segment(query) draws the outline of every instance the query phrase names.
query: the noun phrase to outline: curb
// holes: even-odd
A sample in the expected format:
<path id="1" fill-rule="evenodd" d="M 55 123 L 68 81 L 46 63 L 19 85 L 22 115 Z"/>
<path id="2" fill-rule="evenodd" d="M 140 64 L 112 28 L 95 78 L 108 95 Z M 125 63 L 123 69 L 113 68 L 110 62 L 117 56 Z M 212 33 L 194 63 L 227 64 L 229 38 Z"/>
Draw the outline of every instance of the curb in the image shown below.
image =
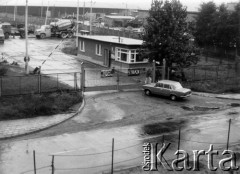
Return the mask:
<path id="1" fill-rule="evenodd" d="M 216 96 L 216 98 L 223 99 L 237 100 L 240 100 L 240 98 L 229 97 L 225 96 L 226 97 L 222 96 Z"/>
<path id="2" fill-rule="evenodd" d="M 34 133 L 36 133 L 41 131 L 46 130 L 53 127 L 65 122 L 69 120 L 79 114 L 83 109 L 85 105 L 85 100 L 83 95 L 82 105 L 81 103 L 81 105 L 77 112 L 73 114 L 67 118 L 60 121 L 56 123 L 48 125 L 48 126 L 30 131 L 25 133 L 13 135 L 12 136 L 10 135 L 5 137 L 1 137 L 0 140 L 5 140 L 13 138 L 15 138 L 27 135 Z"/>

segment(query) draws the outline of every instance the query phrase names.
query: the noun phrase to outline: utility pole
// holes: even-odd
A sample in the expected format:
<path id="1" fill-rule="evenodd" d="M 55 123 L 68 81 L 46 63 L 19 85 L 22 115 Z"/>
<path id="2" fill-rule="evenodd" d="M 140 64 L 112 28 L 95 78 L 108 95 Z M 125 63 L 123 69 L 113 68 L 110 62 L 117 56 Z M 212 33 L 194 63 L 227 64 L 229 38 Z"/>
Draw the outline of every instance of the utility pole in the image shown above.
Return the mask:
<path id="1" fill-rule="evenodd" d="M 79 26 L 78 28 L 79 14 L 79 0 L 78 0 L 77 5 L 77 19 L 76 26 L 77 24 L 76 29 L 76 47 L 78 47 L 78 34 Z"/>
<path id="2" fill-rule="evenodd" d="M 26 49 L 25 60 L 25 74 L 29 75 L 27 74 L 29 74 L 29 70 L 28 63 L 30 59 L 29 60 L 28 49 L 28 0 L 26 0 L 25 13 L 25 45 Z"/>
<path id="3" fill-rule="evenodd" d="M 41 18 L 42 18 L 43 6 L 43 0 L 42 0 L 41 13 Z"/>
<path id="4" fill-rule="evenodd" d="M 91 0 L 91 4 L 90 13 L 90 35 L 92 35 L 92 0 Z"/>
<path id="5" fill-rule="evenodd" d="M 49 4 L 49 0 L 48 2 L 47 11 L 46 12 L 45 25 L 47 25 L 47 20 L 48 14 Z"/>
<path id="6" fill-rule="evenodd" d="M 83 9 L 83 26 L 84 24 L 85 12 L 85 2 L 84 0 Z"/>

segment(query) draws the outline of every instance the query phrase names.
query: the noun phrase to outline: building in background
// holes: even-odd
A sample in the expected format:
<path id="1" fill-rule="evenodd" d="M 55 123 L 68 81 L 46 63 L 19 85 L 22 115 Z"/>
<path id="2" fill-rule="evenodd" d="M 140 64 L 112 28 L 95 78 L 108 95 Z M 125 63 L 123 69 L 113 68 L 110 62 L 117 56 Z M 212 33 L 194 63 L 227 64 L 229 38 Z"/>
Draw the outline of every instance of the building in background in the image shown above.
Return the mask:
<path id="1" fill-rule="evenodd" d="M 132 69 L 142 67 L 149 67 L 148 59 L 143 57 L 139 56 L 138 51 L 143 42 L 142 40 L 133 39 L 129 38 L 114 36 L 109 36 L 91 35 L 93 36 L 85 35 L 78 35 L 78 42 L 79 40 L 78 49 L 78 56 L 85 60 L 107 67 L 111 68 L 113 67 L 117 69 L 121 69 L 121 71 L 127 73 L 128 69 Z"/>
<path id="2" fill-rule="evenodd" d="M 129 21 L 135 19 L 133 16 L 118 16 L 115 15 L 111 16 L 105 16 L 103 20 L 105 24 L 105 26 L 114 27 L 124 27 L 128 22 Z"/>

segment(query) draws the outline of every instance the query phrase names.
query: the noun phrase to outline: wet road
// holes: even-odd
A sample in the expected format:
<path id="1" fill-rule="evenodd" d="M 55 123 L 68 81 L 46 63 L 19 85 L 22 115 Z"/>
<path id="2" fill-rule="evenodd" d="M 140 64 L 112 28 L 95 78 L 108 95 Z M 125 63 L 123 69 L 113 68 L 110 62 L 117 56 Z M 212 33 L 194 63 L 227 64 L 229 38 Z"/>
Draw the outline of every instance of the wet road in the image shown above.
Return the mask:
<path id="1" fill-rule="evenodd" d="M 207 112 L 203 114 L 196 113 L 186 114 L 190 111 L 181 110 L 182 105 L 190 104 L 207 105 L 214 103 L 220 107 L 228 104 L 229 100 L 214 99 L 192 96 L 191 100 L 172 102 L 167 99 L 161 98 L 155 96 L 149 97 L 143 95 L 139 92 L 131 92 L 127 93 L 103 94 L 98 96 L 94 95 L 87 95 L 86 106 L 81 114 L 68 122 L 46 131 L 14 140 L 1 141 L 0 174 L 15 174 L 23 172 L 32 173 L 33 165 L 33 150 L 36 150 L 36 160 L 37 168 L 46 167 L 48 168 L 39 169 L 37 173 L 50 173 L 50 167 L 52 158 L 51 154 L 55 155 L 54 162 L 56 174 L 68 173 L 72 174 L 87 173 L 99 173 L 102 171 L 109 171 L 111 162 L 111 150 L 112 138 L 115 138 L 114 167 L 115 169 L 141 165 L 143 159 L 142 148 L 143 142 L 162 142 L 162 135 L 165 135 L 165 142 L 172 142 L 171 147 L 165 157 L 168 159 L 177 158 L 173 155 L 177 148 L 178 136 L 178 129 L 181 125 L 181 139 L 180 148 L 187 151 L 192 150 L 208 149 L 210 144 L 214 144 L 214 148 L 222 148 L 226 147 L 228 128 L 228 119 L 232 119 L 230 138 L 230 146 L 240 142 L 240 138 L 238 135 L 240 128 L 240 120 L 239 116 L 240 108 L 232 108 L 215 112 Z M 85 126 L 89 126 L 89 130 L 85 131 L 80 128 Z M 159 119 L 155 120 L 156 112 Z M 167 114 L 171 109 L 172 113 L 168 115 Z"/>

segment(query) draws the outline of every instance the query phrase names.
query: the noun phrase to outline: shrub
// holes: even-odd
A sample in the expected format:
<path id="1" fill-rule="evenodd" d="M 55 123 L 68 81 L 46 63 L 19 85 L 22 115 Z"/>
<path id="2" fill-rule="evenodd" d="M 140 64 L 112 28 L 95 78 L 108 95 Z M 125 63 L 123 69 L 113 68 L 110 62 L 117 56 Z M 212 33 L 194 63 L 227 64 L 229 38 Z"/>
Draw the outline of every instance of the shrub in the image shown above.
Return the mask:
<path id="1" fill-rule="evenodd" d="M 8 70 L 8 68 L 6 67 L 0 67 L 0 76 L 2 76 L 6 75 L 6 74 Z"/>

